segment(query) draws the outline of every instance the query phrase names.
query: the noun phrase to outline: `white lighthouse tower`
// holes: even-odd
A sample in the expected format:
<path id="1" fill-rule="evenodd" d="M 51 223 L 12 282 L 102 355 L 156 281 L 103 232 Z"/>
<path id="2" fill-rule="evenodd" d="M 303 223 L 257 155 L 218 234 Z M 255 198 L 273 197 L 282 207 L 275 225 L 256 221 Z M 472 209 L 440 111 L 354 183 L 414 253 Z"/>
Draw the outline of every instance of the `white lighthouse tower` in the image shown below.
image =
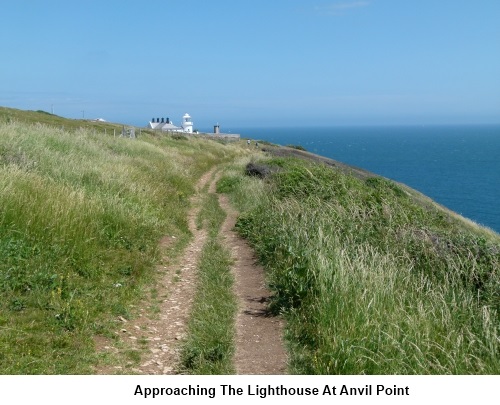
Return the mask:
<path id="1" fill-rule="evenodd" d="M 187 113 L 183 116 L 182 121 L 182 127 L 184 132 L 192 133 L 193 131 L 193 123 L 191 119 L 191 116 Z"/>

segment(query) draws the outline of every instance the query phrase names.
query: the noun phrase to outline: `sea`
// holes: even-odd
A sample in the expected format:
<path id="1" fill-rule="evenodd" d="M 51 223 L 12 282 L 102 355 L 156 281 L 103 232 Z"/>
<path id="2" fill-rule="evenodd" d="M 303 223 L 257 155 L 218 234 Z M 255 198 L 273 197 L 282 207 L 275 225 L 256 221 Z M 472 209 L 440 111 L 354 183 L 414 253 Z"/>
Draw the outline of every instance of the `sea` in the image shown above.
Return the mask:
<path id="1" fill-rule="evenodd" d="M 401 126 L 297 128 L 235 128 L 232 132 L 253 139 L 266 141 L 281 145 L 300 145 L 310 152 L 361 168 L 405 184 L 423 193 L 442 205 L 480 224 L 500 233 L 500 125 L 469 126 Z"/>

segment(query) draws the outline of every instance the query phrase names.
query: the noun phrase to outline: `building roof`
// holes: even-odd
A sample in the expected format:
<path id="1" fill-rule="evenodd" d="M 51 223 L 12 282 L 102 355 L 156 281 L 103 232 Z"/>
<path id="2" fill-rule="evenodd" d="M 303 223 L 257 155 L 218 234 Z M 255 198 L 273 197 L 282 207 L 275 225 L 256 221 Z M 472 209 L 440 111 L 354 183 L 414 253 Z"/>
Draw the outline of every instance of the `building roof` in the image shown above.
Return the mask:
<path id="1" fill-rule="evenodd" d="M 175 126 L 174 124 L 170 123 L 165 123 L 149 122 L 149 128 L 154 129 L 160 129 L 163 131 L 181 131 L 184 129 L 181 127 Z"/>

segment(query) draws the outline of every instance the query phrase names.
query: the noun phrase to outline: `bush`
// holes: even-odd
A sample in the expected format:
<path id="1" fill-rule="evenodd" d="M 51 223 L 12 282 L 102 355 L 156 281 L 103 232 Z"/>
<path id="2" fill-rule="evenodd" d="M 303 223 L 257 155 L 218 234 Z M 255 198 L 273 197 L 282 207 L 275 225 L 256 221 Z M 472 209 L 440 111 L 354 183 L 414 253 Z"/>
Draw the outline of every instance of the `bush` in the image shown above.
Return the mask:
<path id="1" fill-rule="evenodd" d="M 286 147 L 287 147 L 303 151 L 307 151 L 307 149 L 300 145 L 295 145 L 289 144 L 291 145 L 286 145 Z"/>

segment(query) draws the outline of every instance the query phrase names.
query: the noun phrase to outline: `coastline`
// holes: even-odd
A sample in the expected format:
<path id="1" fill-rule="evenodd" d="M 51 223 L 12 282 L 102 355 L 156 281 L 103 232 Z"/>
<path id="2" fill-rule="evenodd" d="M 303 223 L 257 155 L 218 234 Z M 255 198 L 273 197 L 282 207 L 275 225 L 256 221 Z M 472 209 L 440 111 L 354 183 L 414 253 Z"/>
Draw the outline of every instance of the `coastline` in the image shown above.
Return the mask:
<path id="1" fill-rule="evenodd" d="M 382 176 L 407 185 L 472 221 L 500 232 L 500 217 L 496 208 L 500 195 L 500 188 L 495 185 L 500 183 L 500 161 L 496 158 L 500 152 L 500 125 L 440 126 L 401 126 L 355 127 L 295 128 L 241 129 L 242 135 L 280 145 L 300 145 L 308 151 Z"/>

